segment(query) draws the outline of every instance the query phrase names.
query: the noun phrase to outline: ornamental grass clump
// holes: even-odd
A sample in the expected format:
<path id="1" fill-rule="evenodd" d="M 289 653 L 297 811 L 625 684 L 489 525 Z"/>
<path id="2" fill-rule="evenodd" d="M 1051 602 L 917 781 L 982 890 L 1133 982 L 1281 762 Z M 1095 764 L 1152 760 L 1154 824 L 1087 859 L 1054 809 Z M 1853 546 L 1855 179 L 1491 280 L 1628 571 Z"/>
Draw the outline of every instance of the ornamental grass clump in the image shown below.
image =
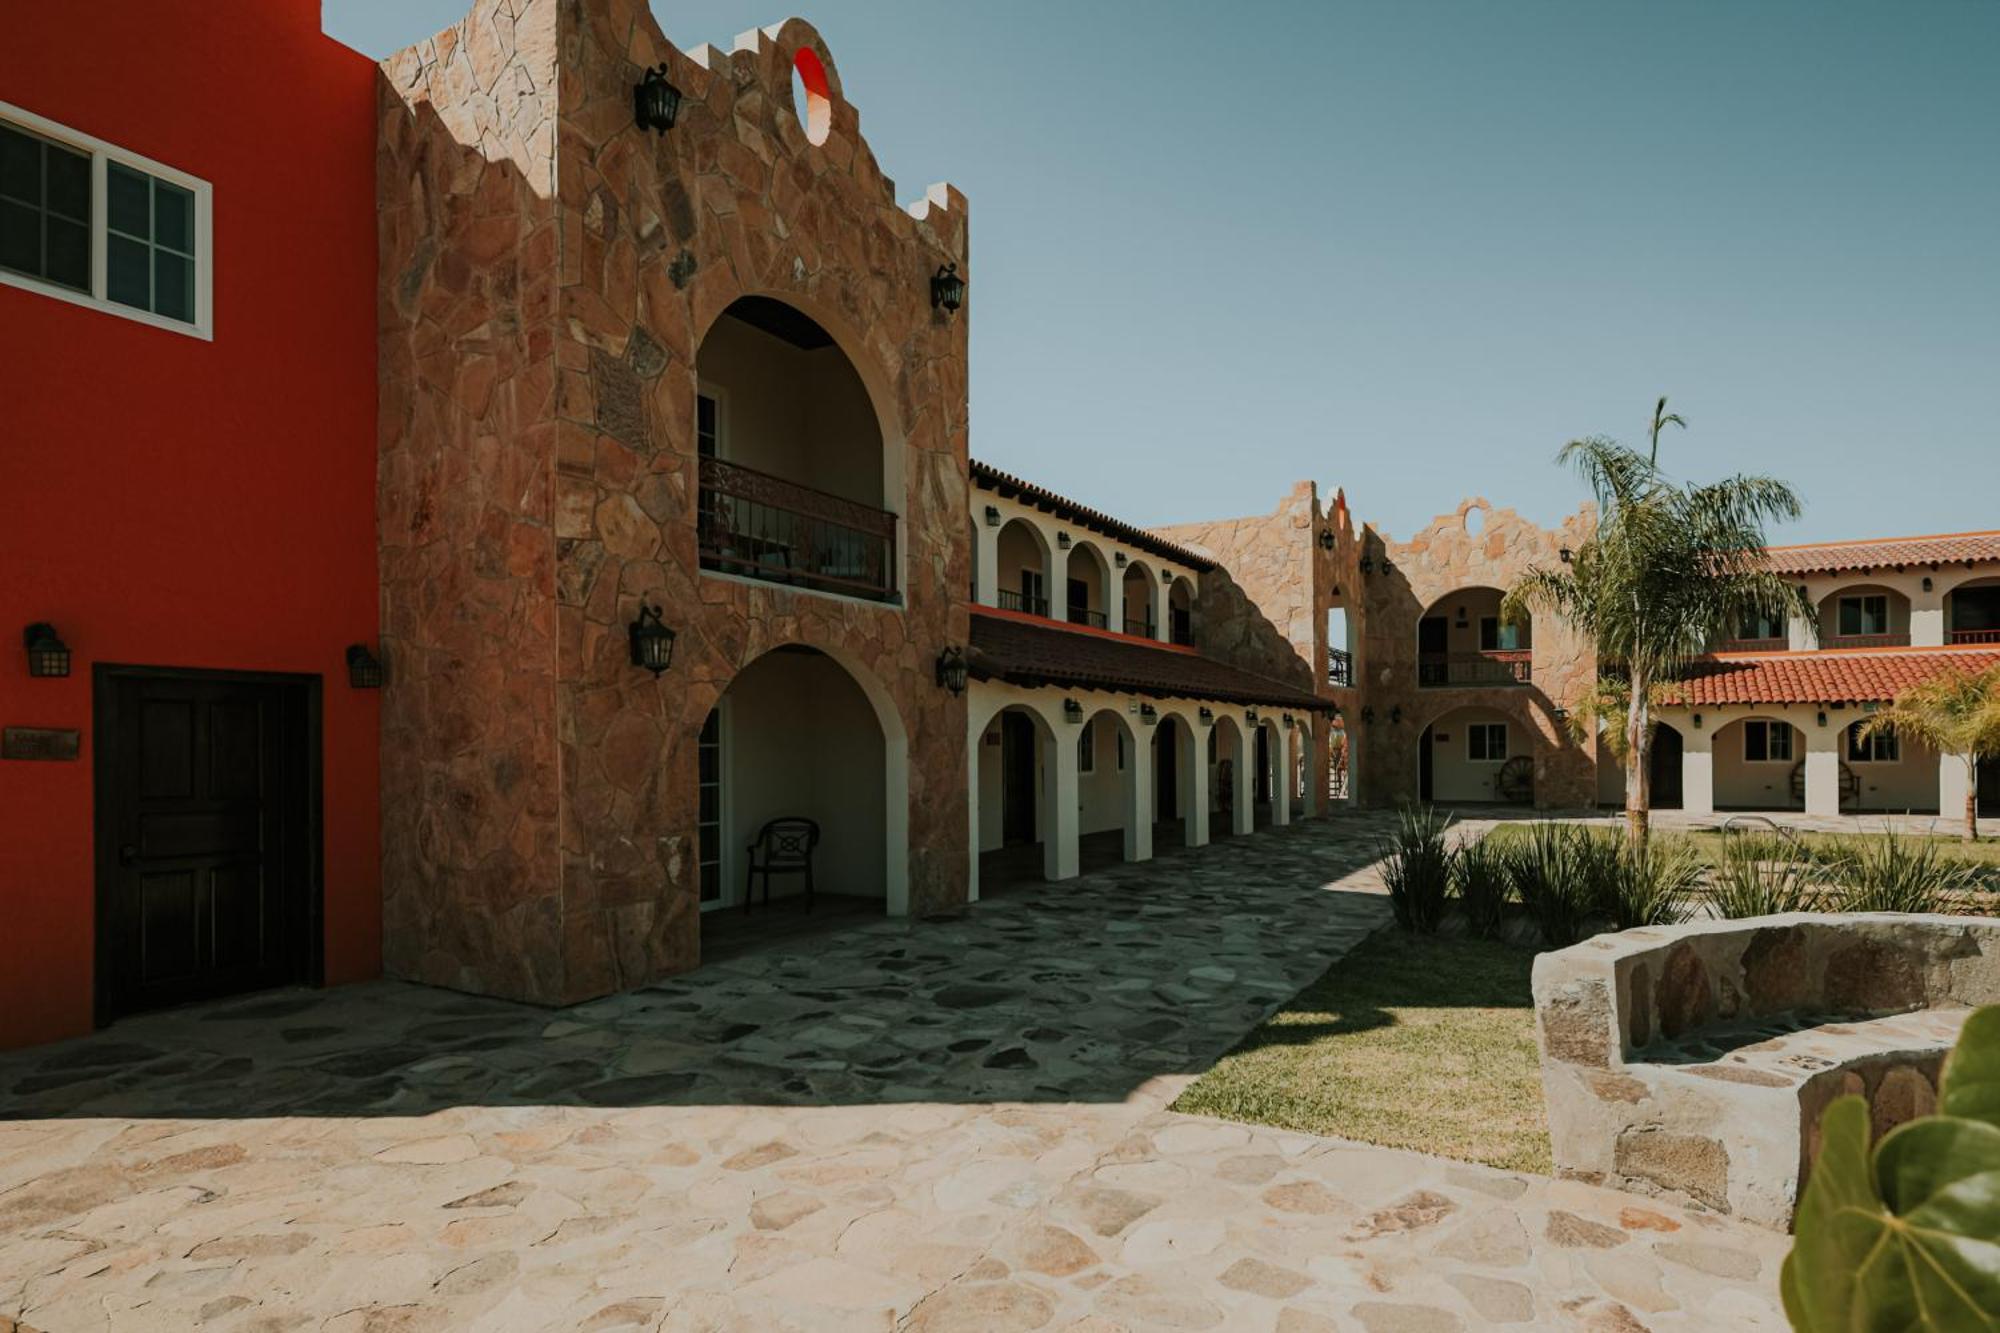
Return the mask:
<path id="1" fill-rule="evenodd" d="M 1603 874 L 1598 851 L 1587 845 L 1591 840 L 1581 827 L 1542 821 L 1529 826 L 1527 836 L 1507 848 L 1503 854 L 1507 877 L 1513 892 L 1534 919 L 1545 944 L 1552 948 L 1566 947 L 1581 939 L 1593 907 L 1593 879 Z"/>
<path id="2" fill-rule="evenodd" d="M 1396 924 L 1404 931 L 1434 935 L 1443 919 L 1450 889 L 1452 855 L 1446 842 L 1451 819 L 1431 806 L 1406 805 L 1401 808 L 1397 829 L 1390 842 L 1381 848 L 1383 882 L 1389 894 Z"/>
<path id="3" fill-rule="evenodd" d="M 1679 923 L 1690 918 L 1704 873 L 1704 860 L 1686 838 L 1657 835 L 1635 847 L 1594 833 L 1591 837 L 1597 909 L 1618 930 Z"/>
<path id="4" fill-rule="evenodd" d="M 1716 917 L 1734 919 L 1819 910 L 1824 896 L 1815 859 L 1797 845 L 1774 835 L 1746 834 L 1725 838 L 1708 887 L 1707 904 Z"/>
<path id="5" fill-rule="evenodd" d="M 1927 838 L 1905 836 L 1887 828 L 1872 838 L 1854 840 L 1822 859 L 1822 873 L 1831 885 L 1831 907 L 1838 911 L 1928 913 L 1958 911 L 1979 890 L 1981 881 L 1977 869 L 1943 853 L 1938 843 Z"/>
<path id="6" fill-rule="evenodd" d="M 1477 937 L 1492 939 L 1501 937 L 1510 893 L 1510 884 L 1505 857 L 1501 850 L 1482 840 L 1460 848 L 1451 865 L 1453 890 L 1470 932 Z"/>

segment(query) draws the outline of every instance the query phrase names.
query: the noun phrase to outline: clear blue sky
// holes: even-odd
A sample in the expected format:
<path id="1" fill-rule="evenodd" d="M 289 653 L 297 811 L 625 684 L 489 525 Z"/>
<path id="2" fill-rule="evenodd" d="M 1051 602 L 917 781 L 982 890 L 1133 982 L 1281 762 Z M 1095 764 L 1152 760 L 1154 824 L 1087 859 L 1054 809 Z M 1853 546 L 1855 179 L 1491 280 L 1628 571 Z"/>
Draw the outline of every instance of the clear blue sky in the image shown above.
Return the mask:
<path id="1" fill-rule="evenodd" d="M 1186 0 L 787 0 L 824 33 L 869 140 L 904 201 L 942 178 L 972 200 L 972 452 L 1140 524 L 1265 512 L 1296 478 L 1344 485 L 1359 516 L 1400 537 L 1471 492 L 1552 521 L 1582 497 L 1550 459 L 1568 437 L 1599 432 L 1637 443 L 1659 392 L 1690 420 L 1663 455 L 1680 474 L 1702 479 L 1740 468 L 1771 472 L 1801 489 L 1808 515 L 1777 538 L 1807 540 L 2000 527 L 2000 2 L 1405 0 L 1197 3 Z M 377 57 L 456 21 L 470 0 L 324 0 L 327 31 Z M 786 17 L 770 0 L 654 0 L 666 34 L 684 48 Z"/>

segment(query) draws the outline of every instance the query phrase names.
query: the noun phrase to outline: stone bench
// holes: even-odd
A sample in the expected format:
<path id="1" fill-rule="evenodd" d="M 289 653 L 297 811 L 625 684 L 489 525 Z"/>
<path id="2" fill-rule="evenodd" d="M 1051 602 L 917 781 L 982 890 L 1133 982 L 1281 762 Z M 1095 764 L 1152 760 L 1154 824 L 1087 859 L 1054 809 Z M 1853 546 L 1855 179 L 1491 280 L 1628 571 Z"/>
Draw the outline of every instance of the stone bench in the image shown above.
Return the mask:
<path id="1" fill-rule="evenodd" d="M 1536 958 L 1533 986 L 1549 1120 L 1557 1174 L 1726 1213 L 1785 1230 L 1816 1152 L 1819 1115 L 1833 1098 L 1850 1091 L 1869 1098 L 1876 1135 L 1934 1108 L 1939 1070 L 1970 1007 L 2000 1002 L 2000 919 L 1929 915 L 1801 913 L 1731 921 L 1704 921 L 1604 935 Z"/>

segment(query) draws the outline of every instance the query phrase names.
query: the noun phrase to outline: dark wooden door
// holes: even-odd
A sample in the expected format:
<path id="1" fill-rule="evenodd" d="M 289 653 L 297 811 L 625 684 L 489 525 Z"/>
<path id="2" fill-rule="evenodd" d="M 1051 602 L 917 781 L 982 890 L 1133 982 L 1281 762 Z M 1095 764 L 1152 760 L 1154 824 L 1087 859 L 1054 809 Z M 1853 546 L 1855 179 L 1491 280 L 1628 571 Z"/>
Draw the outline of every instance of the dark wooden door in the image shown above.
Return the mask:
<path id="1" fill-rule="evenodd" d="M 1427 727 L 1422 733 L 1419 743 L 1419 797 L 1422 802 L 1429 803 L 1434 799 L 1434 748 L 1435 742 L 1432 730 Z"/>
<path id="2" fill-rule="evenodd" d="M 2000 758 L 1986 758 L 1979 761 L 1975 769 L 1977 812 L 1980 817 L 2000 816 Z M 1944 812 L 1948 815 L 1954 812 Z"/>
<path id="3" fill-rule="evenodd" d="M 1029 844 L 1037 841 L 1036 821 L 1037 791 L 1039 783 L 1035 729 L 1032 720 L 1018 712 L 1006 712 L 1001 714 L 1002 790 L 1002 837 L 1005 845 Z"/>
<path id="4" fill-rule="evenodd" d="M 137 1011 L 276 985 L 317 981 L 318 897 L 317 680 L 99 667 L 97 679 L 98 987 L 100 1022 Z"/>
<path id="5" fill-rule="evenodd" d="M 1679 731 L 1669 725 L 1660 725 L 1655 730 L 1649 757 L 1649 783 L 1651 807 L 1657 809 L 1681 809 L 1683 804 L 1683 739 Z"/>
<path id="6" fill-rule="evenodd" d="M 1255 748 L 1254 800 L 1258 805 L 1266 805 L 1272 803 L 1272 762 L 1269 741 L 1269 730 L 1260 724 L 1255 730 Z"/>
<path id="7" fill-rule="evenodd" d="M 1170 718 L 1160 720 L 1154 740 L 1154 747 L 1157 757 L 1155 780 L 1155 807 L 1157 819 L 1162 822 L 1170 822 L 1178 818 L 1179 806 L 1177 786 L 1177 770 L 1178 750 L 1176 729 L 1179 724 Z"/>

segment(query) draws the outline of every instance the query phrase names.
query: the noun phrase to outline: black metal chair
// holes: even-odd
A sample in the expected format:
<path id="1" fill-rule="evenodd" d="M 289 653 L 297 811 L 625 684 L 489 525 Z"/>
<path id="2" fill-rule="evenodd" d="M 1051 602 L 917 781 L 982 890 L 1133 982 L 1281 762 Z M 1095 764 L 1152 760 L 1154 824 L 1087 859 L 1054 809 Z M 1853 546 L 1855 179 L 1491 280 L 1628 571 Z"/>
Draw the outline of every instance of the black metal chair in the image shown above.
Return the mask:
<path id="1" fill-rule="evenodd" d="M 800 817 L 781 817 L 766 821 L 749 847 L 746 868 L 745 912 L 750 911 L 756 875 L 763 875 L 764 903 L 769 906 L 772 874 L 802 873 L 805 878 L 807 911 L 811 912 L 814 887 L 812 856 L 820 837 L 820 827 L 814 819 Z"/>

